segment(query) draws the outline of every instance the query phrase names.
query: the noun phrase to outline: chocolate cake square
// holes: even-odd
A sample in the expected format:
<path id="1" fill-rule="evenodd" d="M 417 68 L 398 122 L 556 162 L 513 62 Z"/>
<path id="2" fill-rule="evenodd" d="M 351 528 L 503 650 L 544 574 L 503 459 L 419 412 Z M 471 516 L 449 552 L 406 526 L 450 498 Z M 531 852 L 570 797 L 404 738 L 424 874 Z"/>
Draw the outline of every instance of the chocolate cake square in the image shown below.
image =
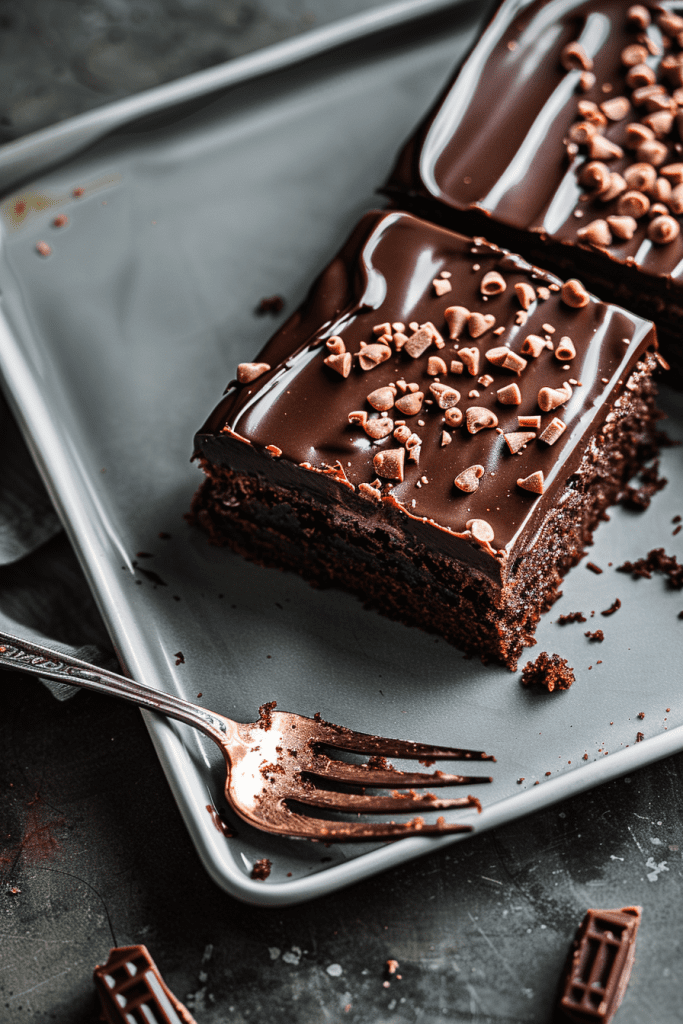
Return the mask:
<path id="1" fill-rule="evenodd" d="M 683 238 L 680 231 L 683 202 L 683 3 L 631 5 L 620 0 L 552 0 L 506 0 L 458 74 L 403 150 L 385 188 L 400 207 L 470 234 L 480 234 L 566 276 L 574 274 L 604 299 L 622 304 L 657 322 L 663 354 L 673 366 L 678 384 L 683 383 Z"/>
<path id="2" fill-rule="evenodd" d="M 194 499 L 194 518 L 219 542 L 260 563 L 294 570 L 315 584 L 342 586 L 391 617 L 438 633 L 460 648 L 514 667 L 523 648 L 530 645 L 539 616 L 556 599 L 562 574 L 582 556 L 596 523 L 649 452 L 656 418 L 652 373 L 658 364 L 654 328 L 639 317 L 589 296 L 578 281 L 564 282 L 482 239 L 469 239 L 399 211 L 367 213 L 339 254 L 317 280 L 305 302 L 251 363 L 241 364 L 225 396 L 195 439 L 195 452 L 207 477 Z"/>

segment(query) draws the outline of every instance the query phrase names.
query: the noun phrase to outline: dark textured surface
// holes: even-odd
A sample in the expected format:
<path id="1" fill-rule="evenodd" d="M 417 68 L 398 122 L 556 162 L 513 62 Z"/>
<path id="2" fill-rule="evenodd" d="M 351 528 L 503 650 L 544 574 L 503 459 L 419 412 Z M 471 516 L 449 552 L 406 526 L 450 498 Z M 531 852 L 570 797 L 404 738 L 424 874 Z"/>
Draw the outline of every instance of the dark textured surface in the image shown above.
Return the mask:
<path id="1" fill-rule="evenodd" d="M 67 704 L 59 704 L 34 680 L 4 673 L 0 678 L 0 771 L 1 875 L 0 1020 L 9 1024 L 47 1020 L 87 1024 L 97 1019 L 91 968 L 106 959 L 110 945 L 145 942 L 174 993 L 187 1003 L 199 1023 L 285 1021 L 295 1024 L 346 1021 L 362 1024 L 433 1024 L 437 1021 L 547 1022 L 572 934 L 588 906 L 617 907 L 636 902 L 644 907 L 632 980 L 617 1019 L 620 1024 L 675 1024 L 681 1020 L 682 953 L 680 924 L 683 756 L 672 758 L 549 810 L 313 903 L 284 910 L 250 909 L 219 892 L 201 868 L 165 783 L 141 719 L 134 709 L 86 692 Z M 387 958 L 401 965 L 388 988 L 383 987 Z"/>
<path id="2" fill-rule="evenodd" d="M 34 679 L 2 673 L 0 690 L 0 1023 L 49 1022 L 92 1024 L 98 1016 L 90 972 L 115 943 L 145 942 L 175 994 L 190 1006 L 199 1024 L 286 1021 L 290 1024 L 433 1024 L 437 1021 L 547 1024 L 569 941 L 587 906 L 643 905 L 634 972 L 616 1024 L 677 1024 L 682 1020 L 683 932 L 680 911 L 683 870 L 683 756 L 672 758 L 534 816 L 308 905 L 285 910 L 254 909 L 236 903 L 216 889 L 198 862 L 137 711 L 89 693 L 61 705 Z M 298 31 L 313 14 L 316 24 L 369 5 L 362 3 L 235 4 L 218 0 L 67 3 L 60 0 L 11 0 L 0 4 L 2 100 L 6 138 Z M 81 604 L 83 584 L 58 538 L 45 553 L 31 556 L 0 578 L 0 595 L 35 597 L 31 624 L 71 644 L 103 642 L 95 608 Z M 77 610 L 83 625 L 63 632 L 63 617 L 51 615 L 55 603 Z M 386 989 L 385 961 L 391 957 L 401 965 Z M 103 87 L 88 77 L 107 63 L 110 77 Z M 50 599 L 46 582 L 57 577 Z"/>

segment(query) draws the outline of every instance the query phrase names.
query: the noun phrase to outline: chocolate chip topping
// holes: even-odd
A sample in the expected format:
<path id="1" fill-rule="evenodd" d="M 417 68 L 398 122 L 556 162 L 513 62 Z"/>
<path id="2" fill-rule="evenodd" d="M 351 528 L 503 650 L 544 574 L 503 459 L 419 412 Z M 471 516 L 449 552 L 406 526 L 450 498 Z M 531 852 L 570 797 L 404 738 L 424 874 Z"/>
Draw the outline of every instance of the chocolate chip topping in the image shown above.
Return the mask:
<path id="1" fill-rule="evenodd" d="M 590 300 L 589 294 L 579 280 L 575 279 L 571 279 L 563 284 L 561 291 L 562 301 L 572 308 L 581 308 L 587 305 Z"/>
<path id="2" fill-rule="evenodd" d="M 493 428 L 498 425 L 498 419 L 495 413 L 491 410 L 482 407 L 472 406 L 466 411 L 466 421 L 468 433 L 477 434 L 480 430 Z"/>
<path id="3" fill-rule="evenodd" d="M 527 444 L 537 436 L 534 432 L 522 431 L 516 431 L 503 435 L 511 453 L 514 454 L 526 447 Z"/>
<path id="4" fill-rule="evenodd" d="M 397 449 L 391 449 L 377 453 L 373 459 L 374 468 L 378 476 L 392 480 L 396 480 L 400 482 L 404 481 L 404 465 L 405 451 L 402 447 Z"/>
<path id="5" fill-rule="evenodd" d="M 542 471 L 537 471 L 524 478 L 517 478 L 517 485 L 524 490 L 540 495 L 544 493 L 544 475 Z"/>
<path id="6" fill-rule="evenodd" d="M 240 363 L 237 368 L 237 379 L 240 384 L 245 384 L 250 383 L 258 378 L 271 369 L 270 365 L 266 363 Z"/>
<path id="7" fill-rule="evenodd" d="M 472 493 L 479 488 L 479 482 L 484 473 L 484 467 L 480 465 L 473 465 L 464 470 L 455 478 L 454 483 L 455 487 L 464 492 L 468 493 Z"/>
<path id="8" fill-rule="evenodd" d="M 588 297 L 589 309 L 564 303 L 560 282 L 481 242 L 471 254 L 472 242 L 404 214 L 369 214 L 333 272 L 345 274 L 343 306 L 328 274 L 291 338 L 278 334 L 260 357 L 275 369 L 259 386 L 268 399 L 254 402 L 250 389 L 227 395 L 215 437 L 221 441 L 221 427 L 250 440 L 254 448 L 276 445 L 283 453 L 272 466 L 282 472 L 287 462 L 321 472 L 338 461 L 357 494 L 373 503 L 390 497 L 411 514 L 455 534 L 463 534 L 465 518 L 480 519 L 491 525 L 501 552 L 526 528 L 530 507 L 553 500 L 567 474 L 552 471 L 559 460 L 573 473 L 589 436 L 610 408 L 600 376 L 607 375 L 617 396 L 626 385 L 630 368 L 647 346 L 640 322 Z M 562 430 L 553 446 L 539 441 L 553 416 L 538 416 L 537 395 L 542 386 L 558 392 L 565 403 L 570 392 L 562 362 L 554 354 L 570 335 L 585 384 L 561 414 L 571 428 Z M 470 342 L 467 324 L 473 312 L 488 317 L 487 306 L 493 308 L 498 325 L 509 331 L 521 309 L 520 293 L 530 300 L 528 326 L 510 347 L 485 334 L 483 343 Z M 450 317 L 462 333 L 443 354 L 439 347 L 449 330 L 445 304 L 430 285 L 435 275 L 423 273 L 428 266 L 451 266 L 453 290 L 461 312 Z M 364 306 L 357 282 L 364 280 L 365 240 L 371 230 L 377 242 L 372 254 L 372 271 L 386 281 L 386 296 L 373 311 Z M 412 336 L 422 331 L 431 344 L 416 358 L 395 342 L 398 335 Z M 493 269 L 507 281 L 506 290 L 494 297 L 481 296 L 481 279 Z M 473 466 L 484 467 L 478 490 L 467 492 L 454 485 L 454 479 Z M 351 355 L 353 363 L 347 378 L 322 363 L 327 357 Z M 599 328 L 597 374 L 589 374 L 584 352 Z M 528 333 L 544 341 L 536 356 L 519 354 L 522 340 Z M 515 483 L 533 476 L 543 472 L 544 493 L 527 492 Z M 371 361 L 371 384 L 360 360 L 377 345 L 382 362 Z M 499 364 L 481 358 L 495 340 L 501 350 Z M 319 341 L 322 324 L 330 324 L 331 339 Z M 466 395 L 479 379 L 479 396 L 468 402 Z M 501 438 L 495 427 L 504 435 L 527 434 L 521 439 Z M 504 559 L 479 541 L 486 554 Z M 637 340 L 623 345 L 638 330 Z M 471 271 L 477 261 L 482 273 Z"/>

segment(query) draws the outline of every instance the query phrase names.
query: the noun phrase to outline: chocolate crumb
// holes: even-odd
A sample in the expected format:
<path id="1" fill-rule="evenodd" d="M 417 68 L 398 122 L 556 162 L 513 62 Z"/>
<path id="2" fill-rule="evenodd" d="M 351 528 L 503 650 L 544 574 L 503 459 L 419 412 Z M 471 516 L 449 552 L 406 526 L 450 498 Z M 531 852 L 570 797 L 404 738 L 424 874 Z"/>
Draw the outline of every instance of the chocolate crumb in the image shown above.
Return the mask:
<path id="1" fill-rule="evenodd" d="M 613 614 L 621 608 L 621 601 L 617 598 L 610 607 L 602 611 L 601 614 L 604 616 L 608 616 Z"/>
<path id="2" fill-rule="evenodd" d="M 565 625 L 577 622 L 582 623 L 587 621 L 584 615 L 580 612 L 574 612 L 560 615 L 557 621 L 559 625 Z"/>
<path id="3" fill-rule="evenodd" d="M 556 654 L 549 655 L 545 652 L 541 652 L 535 661 L 529 661 L 523 669 L 521 679 L 522 684 L 526 686 L 537 684 L 543 686 L 550 692 L 557 690 L 567 690 L 575 680 L 573 669 L 567 665 L 567 659 L 562 659 Z"/>
<path id="4" fill-rule="evenodd" d="M 674 589 L 683 589 L 683 565 L 679 564 L 676 556 L 668 556 L 663 547 L 650 551 L 646 557 L 639 559 L 634 562 L 627 561 L 617 567 L 617 571 L 631 574 L 635 578 L 651 578 L 653 572 L 658 572 L 668 576 L 670 586 Z"/>
<path id="5" fill-rule="evenodd" d="M 639 473 L 638 478 L 643 486 L 637 487 L 627 485 L 621 495 L 619 500 L 623 506 L 639 512 L 648 508 L 654 495 L 665 487 L 668 482 L 666 478 L 659 476 L 659 460 L 655 459 L 651 466 L 646 467 Z"/>
<path id="6" fill-rule="evenodd" d="M 636 742 L 638 743 L 643 741 L 645 737 L 643 733 L 641 732 L 637 732 L 636 738 Z"/>
<path id="7" fill-rule="evenodd" d="M 255 880 L 264 881 L 268 878 L 271 872 L 272 865 L 270 860 L 267 858 L 262 858 L 254 863 L 250 877 Z"/>
<path id="8" fill-rule="evenodd" d="M 35 248 L 40 255 L 45 257 L 49 256 L 52 252 L 51 246 L 46 242 L 41 240 L 36 243 Z"/>
<path id="9" fill-rule="evenodd" d="M 603 570 L 593 562 L 586 563 L 586 567 L 596 574 L 602 574 Z"/>
<path id="10" fill-rule="evenodd" d="M 255 310 L 256 315 L 260 315 L 271 314 L 275 315 L 281 312 L 285 304 L 284 298 L 279 295 L 274 295 L 269 297 L 265 297 L 260 300 Z"/>
<path id="11" fill-rule="evenodd" d="M 645 713 L 643 712 L 639 712 L 637 716 L 640 720 L 643 720 L 645 717 Z"/>
<path id="12" fill-rule="evenodd" d="M 599 629 L 593 632 L 589 631 L 585 631 L 585 635 L 590 641 L 603 642 L 604 640 L 604 632 Z"/>
<path id="13" fill-rule="evenodd" d="M 264 731 L 269 731 L 272 726 L 272 714 L 277 705 L 277 701 L 271 701 L 265 703 L 259 707 L 259 726 Z"/>
<path id="14" fill-rule="evenodd" d="M 182 652 L 178 650 L 173 656 L 176 660 L 175 662 L 176 666 L 180 665 L 185 663 L 185 658 Z"/>

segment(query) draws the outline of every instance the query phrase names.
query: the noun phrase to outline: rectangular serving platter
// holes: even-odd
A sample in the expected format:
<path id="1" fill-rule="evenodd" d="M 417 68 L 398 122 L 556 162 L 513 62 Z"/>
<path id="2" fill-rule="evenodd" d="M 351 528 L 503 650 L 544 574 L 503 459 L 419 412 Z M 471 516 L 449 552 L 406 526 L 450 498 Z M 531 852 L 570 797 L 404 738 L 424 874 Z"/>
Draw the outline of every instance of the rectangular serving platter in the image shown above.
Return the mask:
<path id="1" fill-rule="evenodd" d="M 373 206 L 397 150 L 484 26 L 488 6 L 476 3 L 395 4 L 37 133 L 0 151 L 0 179 L 9 190 L 0 206 L 0 368 L 4 387 L 89 581 L 122 663 L 132 676 L 244 721 L 254 721 L 263 702 L 378 734 L 485 749 L 496 755 L 492 785 L 477 789 L 485 810 L 458 815 L 478 831 L 493 828 L 683 748 L 680 663 L 683 659 L 683 594 L 667 589 L 662 577 L 634 581 L 614 569 L 660 545 L 680 556 L 683 546 L 671 520 L 683 511 L 683 448 L 665 448 L 661 465 L 670 482 L 643 514 L 616 509 L 599 529 L 589 558 L 605 570 L 597 576 L 581 564 L 568 575 L 563 596 L 538 627 L 538 648 L 567 657 L 578 677 L 570 691 L 557 695 L 527 692 L 515 674 L 465 658 L 438 638 L 384 619 L 344 593 L 314 590 L 294 576 L 257 567 L 214 547 L 183 519 L 201 475 L 189 461 L 193 436 L 241 360 L 251 359 L 365 211 Z M 222 760 L 210 743 L 178 723 L 145 714 L 152 740 L 202 862 L 219 886 L 244 901 L 268 906 L 291 904 L 326 893 L 456 840 L 415 838 L 384 846 L 326 846 L 269 837 L 237 823 L 233 838 L 216 826 L 216 809 L 224 813 Z M 669 435 L 683 440 L 682 396 L 663 390 Z M 278 318 L 253 314 L 262 296 L 285 295 L 288 309 Z M 267 856 L 273 865 L 267 882 L 251 880 L 252 863 Z M 581 610 L 589 623 L 560 627 L 558 614 Z M 583 631 L 604 628 L 605 643 L 590 643 Z M 623 607 L 607 619 L 600 615 L 618 596 Z M 56 213 L 68 215 L 66 227 L 52 226 Z M 38 241 L 49 242 L 50 256 L 37 253 Z"/>

